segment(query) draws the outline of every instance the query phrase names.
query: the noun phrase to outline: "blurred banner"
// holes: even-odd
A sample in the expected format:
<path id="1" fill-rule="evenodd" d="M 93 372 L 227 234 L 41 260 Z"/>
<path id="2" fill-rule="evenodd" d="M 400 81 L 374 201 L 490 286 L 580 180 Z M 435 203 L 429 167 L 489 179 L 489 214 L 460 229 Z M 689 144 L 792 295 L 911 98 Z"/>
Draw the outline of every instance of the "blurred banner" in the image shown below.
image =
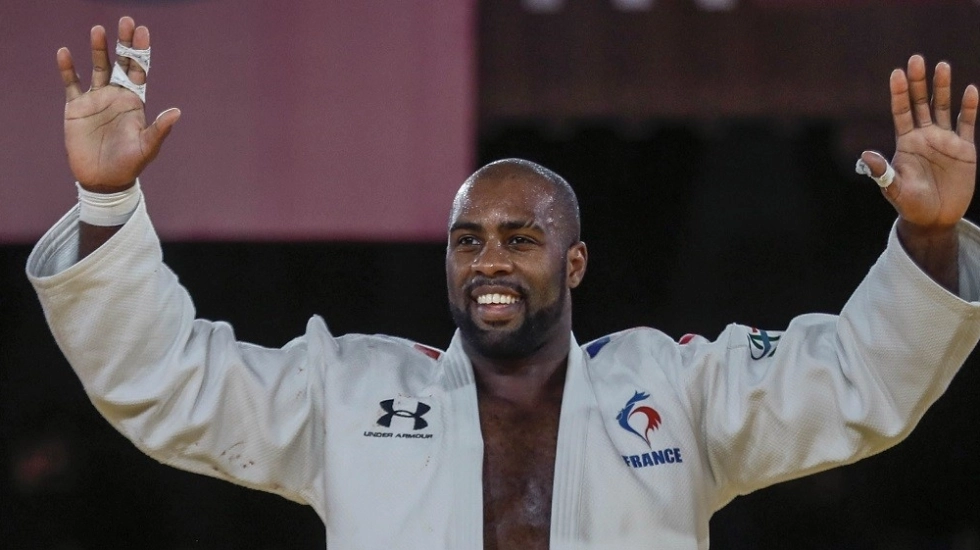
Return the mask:
<path id="1" fill-rule="evenodd" d="M 924 54 L 929 70 L 942 59 L 953 66 L 954 106 L 967 82 L 980 82 L 980 4 L 975 0 L 742 0 L 723 10 L 705 10 L 708 4 L 721 6 L 722 0 L 659 0 L 652 2 L 617 0 L 524 0 L 482 2 L 479 23 L 479 116 L 482 130 L 508 121 L 529 119 L 562 123 L 570 119 L 589 119 L 630 123 L 658 119 L 714 120 L 735 117 L 777 117 L 787 120 L 830 118 L 850 126 L 869 118 L 887 121 L 889 106 L 888 77 L 893 68 L 904 66 L 911 54 Z M 553 5 L 553 10 L 532 9 L 536 4 Z"/>
<path id="2" fill-rule="evenodd" d="M 127 14 L 150 29 L 153 56 L 148 85 L 147 114 L 150 120 L 167 107 L 178 106 L 183 114 L 160 155 L 141 178 L 158 231 L 168 240 L 227 239 L 266 240 L 299 239 L 412 240 L 444 239 L 446 219 L 454 191 L 471 170 L 475 146 L 475 0 L 444 2 L 390 0 L 262 2 L 234 0 L 125 2 L 62 0 L 35 2 L 4 2 L 0 10 L 0 61 L 6 84 L 0 91 L 0 243 L 33 241 L 75 202 L 75 191 L 64 153 L 62 123 L 64 97 L 54 58 L 59 46 L 69 46 L 85 89 L 90 81 L 89 27 L 102 23 L 114 43 L 118 18 Z"/>
<path id="3" fill-rule="evenodd" d="M 650 10 L 664 4 L 686 3 L 702 11 L 727 11 L 746 6 L 759 6 L 778 9 L 837 7 L 850 7 L 866 5 L 890 5 L 913 4 L 931 5 L 956 3 L 962 0 L 604 0 L 612 7 L 620 11 L 631 12 Z M 529 11 L 544 13 L 555 12 L 563 9 L 573 0 L 521 0 L 522 7 Z M 979 4 L 980 0 L 972 0 Z"/>

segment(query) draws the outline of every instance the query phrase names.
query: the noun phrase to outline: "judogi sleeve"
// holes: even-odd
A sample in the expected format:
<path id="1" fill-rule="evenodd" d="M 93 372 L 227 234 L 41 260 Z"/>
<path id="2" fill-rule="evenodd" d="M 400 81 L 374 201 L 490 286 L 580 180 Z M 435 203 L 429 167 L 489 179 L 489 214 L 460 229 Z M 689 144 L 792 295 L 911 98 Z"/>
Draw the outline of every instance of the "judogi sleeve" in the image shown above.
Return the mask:
<path id="1" fill-rule="evenodd" d="M 322 369 L 334 353 L 335 343 L 320 318 L 311 318 L 306 334 L 275 350 L 236 341 L 231 325 L 196 319 L 193 303 L 173 272 L 163 264 L 159 242 L 142 201 L 131 219 L 103 246 L 77 263 L 77 206 L 44 235 L 28 259 L 27 275 L 36 290 L 55 339 L 84 385 L 85 391 L 102 415 L 144 452 L 165 464 L 278 494 L 292 500 L 315 505 L 321 501 L 323 422 Z"/>
<path id="2" fill-rule="evenodd" d="M 886 249 L 838 315 L 810 314 L 794 318 L 784 332 L 762 330 L 731 324 L 714 343 L 702 339 L 682 347 L 681 390 L 687 392 L 692 418 L 699 423 L 719 508 L 736 496 L 773 484 L 862 459 L 898 443 L 913 429 L 928 408 L 943 393 L 980 338 L 980 276 L 980 230 L 966 221 L 958 226 L 960 288 L 958 297 L 942 288 L 917 267 L 903 249 L 893 227 Z"/>

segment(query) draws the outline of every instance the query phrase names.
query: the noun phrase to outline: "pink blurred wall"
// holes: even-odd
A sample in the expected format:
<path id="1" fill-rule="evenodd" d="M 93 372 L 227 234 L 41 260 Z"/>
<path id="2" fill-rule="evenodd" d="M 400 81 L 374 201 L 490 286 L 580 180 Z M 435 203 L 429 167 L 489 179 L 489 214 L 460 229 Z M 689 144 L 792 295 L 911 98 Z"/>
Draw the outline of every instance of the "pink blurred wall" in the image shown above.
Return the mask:
<path id="1" fill-rule="evenodd" d="M 442 240 L 453 192 L 473 168 L 475 93 L 475 1 L 361 0 L 354 2 L 303 0 L 272 2 L 226 0 L 143 2 L 107 2 L 60 0 L 53 2 L 4 2 L 0 10 L 0 65 L 5 83 L 0 89 L 0 242 L 32 242 L 76 201 L 73 180 L 65 160 L 61 120 L 64 98 L 55 63 L 55 52 L 62 44 L 71 48 L 85 88 L 89 81 L 88 28 L 102 23 L 114 42 L 118 17 L 129 14 L 150 28 L 153 57 L 149 78 L 147 112 L 150 119 L 167 107 L 179 106 L 183 114 L 157 160 L 142 175 L 150 212 L 161 235 L 169 240 L 282 239 Z"/>

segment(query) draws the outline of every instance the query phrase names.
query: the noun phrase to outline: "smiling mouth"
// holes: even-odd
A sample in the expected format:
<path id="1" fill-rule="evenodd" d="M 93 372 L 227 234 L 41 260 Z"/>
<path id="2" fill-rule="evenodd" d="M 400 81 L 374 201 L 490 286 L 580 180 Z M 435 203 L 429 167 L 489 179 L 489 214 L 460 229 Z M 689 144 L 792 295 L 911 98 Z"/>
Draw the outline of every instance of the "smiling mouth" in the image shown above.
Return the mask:
<path id="1" fill-rule="evenodd" d="M 509 324 L 520 317 L 524 302 L 522 296 L 506 292 L 486 292 L 476 294 L 473 298 L 476 305 L 474 313 L 477 319 L 491 326 L 501 326 Z"/>
<path id="2" fill-rule="evenodd" d="M 519 297 L 507 294 L 491 293 L 493 294 L 483 294 L 476 297 L 476 302 L 481 305 L 508 305 L 515 304 L 521 301 Z"/>

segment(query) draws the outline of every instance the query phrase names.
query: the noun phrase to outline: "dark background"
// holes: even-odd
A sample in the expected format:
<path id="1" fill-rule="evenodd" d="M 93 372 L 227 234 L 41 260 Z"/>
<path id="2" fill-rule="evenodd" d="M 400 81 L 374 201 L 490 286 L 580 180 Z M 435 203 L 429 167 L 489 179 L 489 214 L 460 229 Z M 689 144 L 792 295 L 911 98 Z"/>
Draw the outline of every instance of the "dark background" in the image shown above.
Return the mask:
<path id="1" fill-rule="evenodd" d="M 744 2 L 728 13 L 702 12 L 692 2 L 660 2 L 646 12 L 623 13 L 606 2 L 569 2 L 558 13 L 531 13 L 518 2 L 482 2 L 476 27 L 480 43 L 478 163 L 514 155 L 540 162 L 565 176 L 579 193 L 591 264 L 583 286 L 574 293 L 576 335 L 580 342 L 635 325 L 655 326 L 676 338 L 691 331 L 713 338 L 730 321 L 779 330 L 797 313 L 837 311 L 883 248 L 894 214 L 873 183 L 852 173 L 854 159 L 864 146 L 892 153 L 887 94 L 887 73 L 914 52 L 926 53 L 930 66 L 941 55 L 953 62 L 955 87 L 980 80 L 980 7 L 970 2 L 900 2 L 887 11 L 867 1 L 820 8 L 801 2 L 776 7 Z M 4 548 L 80 549 L 99 548 L 227 548 L 302 549 L 323 548 L 323 528 L 313 511 L 275 497 L 164 467 L 139 453 L 98 416 L 45 328 L 40 308 L 23 274 L 29 245 L 0 246 L 0 539 Z M 980 549 L 980 366 L 973 357 L 905 443 L 865 461 L 738 498 L 712 521 L 712 548 Z M 333 332 L 389 333 L 445 347 L 453 331 L 446 304 L 442 243 L 167 243 L 164 257 L 193 294 L 200 316 L 231 321 L 241 339 L 278 347 L 302 331 L 310 314 L 323 314 Z M 741 63 L 744 49 L 771 51 L 772 65 Z M 980 220 L 975 205 L 967 216 Z"/>

